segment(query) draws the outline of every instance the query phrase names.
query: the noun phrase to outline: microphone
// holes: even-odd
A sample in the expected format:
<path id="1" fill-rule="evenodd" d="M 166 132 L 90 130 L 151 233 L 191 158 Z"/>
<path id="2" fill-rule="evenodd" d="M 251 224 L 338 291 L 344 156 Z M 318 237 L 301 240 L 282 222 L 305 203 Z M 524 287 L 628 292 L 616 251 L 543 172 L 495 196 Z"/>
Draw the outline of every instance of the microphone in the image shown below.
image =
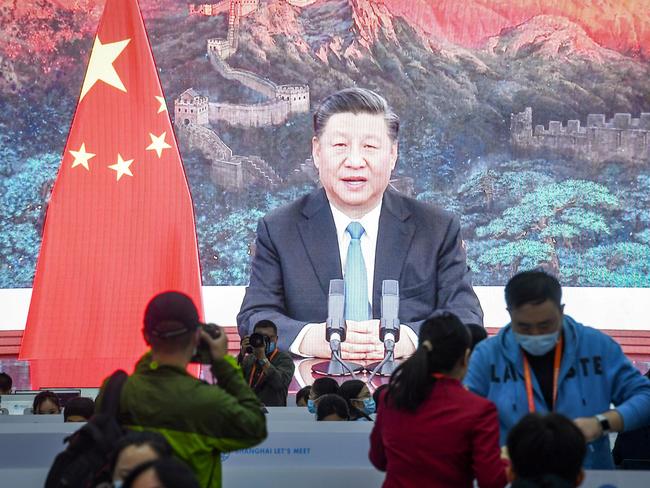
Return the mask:
<path id="1" fill-rule="evenodd" d="M 341 346 L 341 342 L 345 342 L 347 328 L 344 314 L 345 304 L 345 289 L 344 280 L 340 279 L 330 279 L 328 298 L 328 313 L 325 325 L 326 339 L 330 346 L 331 354 L 330 360 L 318 363 L 312 366 L 312 372 L 322 375 L 333 376 L 344 376 L 350 374 L 354 378 L 356 372 L 360 372 L 364 369 L 360 364 L 349 362 L 345 362 L 340 358 Z"/>
<path id="2" fill-rule="evenodd" d="M 395 343 L 399 341 L 400 337 L 399 302 L 399 284 L 397 280 L 382 280 L 381 308 L 381 315 L 379 332 L 379 336 L 384 345 L 384 357 L 382 361 L 377 362 L 367 365 L 366 368 L 371 374 L 368 380 L 370 384 L 375 375 L 386 376 L 391 376 L 398 364 L 394 357 Z"/>
<path id="3" fill-rule="evenodd" d="M 328 299 L 328 316 L 326 322 L 326 339 L 330 344 L 331 351 L 340 351 L 340 343 L 346 341 L 346 325 L 344 317 L 344 305 L 345 301 L 344 292 L 344 280 L 340 279 L 330 279 Z"/>
<path id="4" fill-rule="evenodd" d="M 398 317 L 399 313 L 399 284 L 397 280 L 382 280 L 381 308 L 380 333 L 380 340 L 384 343 L 385 351 L 393 351 L 395 344 L 400 339 L 400 321 Z"/>

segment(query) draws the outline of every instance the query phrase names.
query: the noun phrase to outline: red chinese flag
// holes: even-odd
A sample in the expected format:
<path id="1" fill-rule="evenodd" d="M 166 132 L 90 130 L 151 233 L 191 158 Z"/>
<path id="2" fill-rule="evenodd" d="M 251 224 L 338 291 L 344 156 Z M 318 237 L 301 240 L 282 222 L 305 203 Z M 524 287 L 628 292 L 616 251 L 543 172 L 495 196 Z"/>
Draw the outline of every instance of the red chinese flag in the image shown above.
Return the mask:
<path id="1" fill-rule="evenodd" d="M 200 271 L 191 198 L 141 14 L 136 0 L 107 0 L 94 42 L 80 96 L 49 205 L 20 359 L 31 360 L 31 387 L 95 387 L 116 368 L 131 370 L 135 361 L 146 349 L 141 330 L 145 307 L 152 295 L 167 290 L 178 290 L 190 295 L 201 312 Z"/>

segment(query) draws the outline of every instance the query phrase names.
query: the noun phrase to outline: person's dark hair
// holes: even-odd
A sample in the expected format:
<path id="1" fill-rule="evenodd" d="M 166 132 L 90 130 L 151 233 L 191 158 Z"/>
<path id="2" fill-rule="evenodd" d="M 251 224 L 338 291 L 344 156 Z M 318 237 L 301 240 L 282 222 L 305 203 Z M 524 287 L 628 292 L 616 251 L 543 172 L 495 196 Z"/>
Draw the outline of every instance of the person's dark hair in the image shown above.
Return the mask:
<path id="1" fill-rule="evenodd" d="M 397 140 L 400 122 L 398 117 L 382 96 L 368 89 L 354 87 L 341 90 L 330 95 L 321 102 L 314 113 L 313 118 L 313 126 L 316 137 L 321 136 L 328 121 L 333 115 L 340 113 L 349 113 L 358 114 L 362 113 L 383 115 L 387 125 L 389 137 L 393 141 Z"/>
<path id="2" fill-rule="evenodd" d="M 64 408 L 64 422 L 67 422 L 70 416 L 81 416 L 87 420 L 91 418 L 94 413 L 95 405 L 93 399 L 86 397 L 74 397 L 68 400 Z"/>
<path id="3" fill-rule="evenodd" d="M 337 394 L 339 389 L 339 385 L 333 378 L 327 377 L 323 377 L 321 378 L 317 378 L 312 385 L 311 391 L 313 391 L 313 395 L 316 399 L 325 394 Z"/>
<path id="4" fill-rule="evenodd" d="M 359 395 L 366 383 L 360 380 L 354 379 L 343 382 L 340 386 L 338 394 L 346 401 L 350 415 L 350 420 L 355 420 L 361 417 L 365 418 L 368 420 L 372 420 L 370 416 L 352 404 L 352 399 L 358 398 Z"/>
<path id="5" fill-rule="evenodd" d="M 130 488 L 141 475 L 150 469 L 153 469 L 164 488 L 200 488 L 200 485 L 191 469 L 187 465 L 173 457 L 167 457 L 156 460 L 147 462 L 138 466 L 128 475 L 123 484 L 123 488 Z"/>
<path id="6" fill-rule="evenodd" d="M 296 395 L 296 404 L 297 406 L 299 402 L 302 398 L 306 403 L 310 395 L 311 385 L 307 385 L 299 390 Z"/>
<path id="7" fill-rule="evenodd" d="M 574 484 L 581 471 L 583 462 L 586 452 L 586 441 L 580 429 L 569 419 L 562 415 L 554 413 L 543 415 L 533 413 L 525 415 L 510 431 L 507 438 L 507 445 L 513 471 L 517 477 L 525 480 L 541 482 L 545 476 L 554 475 Z"/>
<path id="8" fill-rule="evenodd" d="M 45 390 L 38 393 L 35 397 L 33 401 L 33 413 L 38 414 L 40 405 L 49 399 L 53 403 L 61 410 L 61 403 L 59 398 L 53 391 Z"/>
<path id="9" fill-rule="evenodd" d="M 350 414 L 346 400 L 337 394 L 326 394 L 319 397 L 316 414 L 316 420 L 321 421 L 326 417 L 332 414 L 336 414 L 340 417 L 346 420 L 350 420 Z"/>
<path id="10" fill-rule="evenodd" d="M 382 384 L 376 388 L 372 395 L 376 405 L 376 411 L 378 411 L 380 406 L 380 398 L 382 391 L 383 391 L 388 388 L 388 384 Z"/>
<path id="11" fill-rule="evenodd" d="M 556 278 L 543 271 L 534 270 L 519 273 L 512 277 L 507 284 L 505 288 L 505 299 L 508 310 L 513 310 L 525 304 L 540 304 L 550 299 L 558 308 L 561 308 L 562 291 L 560 284 Z"/>
<path id="12" fill-rule="evenodd" d="M 419 336 L 419 345 L 414 354 L 396 369 L 390 380 L 387 397 L 396 408 L 415 411 L 428 396 L 435 382 L 434 373 L 449 372 L 460 361 L 471 344 L 471 336 L 466 326 L 454 315 L 450 313 L 444 313 L 426 320 L 421 326 Z"/>
<path id="13" fill-rule="evenodd" d="M 4 372 L 0 372 L 0 392 L 10 392 L 13 386 L 13 381 L 10 375 Z"/>
<path id="14" fill-rule="evenodd" d="M 171 447 L 163 435 L 155 432 L 142 432 L 130 431 L 125 434 L 115 445 L 109 459 L 110 470 L 111 476 L 115 468 L 118 457 L 123 450 L 130 446 L 138 446 L 147 445 L 157 454 L 159 458 L 164 458 L 172 456 L 173 452 Z"/>
<path id="15" fill-rule="evenodd" d="M 471 337 L 471 343 L 470 350 L 473 351 L 477 344 L 486 339 L 487 339 L 488 335 L 486 330 L 484 327 L 477 324 L 465 324 L 470 333 Z"/>
<path id="16" fill-rule="evenodd" d="M 263 328 L 269 328 L 273 329 L 274 335 L 277 336 L 278 330 L 276 324 L 270 320 L 268 320 L 264 319 L 257 322 L 253 328 L 253 332 L 256 332 L 258 329 Z"/>

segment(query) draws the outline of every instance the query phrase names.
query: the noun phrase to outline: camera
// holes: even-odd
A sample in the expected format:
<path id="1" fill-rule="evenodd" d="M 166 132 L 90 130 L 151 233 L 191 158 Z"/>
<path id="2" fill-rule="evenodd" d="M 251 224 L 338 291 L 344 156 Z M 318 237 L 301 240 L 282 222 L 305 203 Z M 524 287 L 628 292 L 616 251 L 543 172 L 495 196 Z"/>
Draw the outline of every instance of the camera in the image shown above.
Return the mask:
<path id="1" fill-rule="evenodd" d="M 196 352 L 190 361 L 191 363 L 206 364 L 212 364 L 212 357 L 210 351 L 209 345 L 205 341 L 201 339 L 198 344 Z M 222 331 L 217 325 L 212 323 L 206 324 L 199 324 L 205 332 L 210 335 L 213 339 L 217 339 L 221 335 Z"/>
<path id="2" fill-rule="evenodd" d="M 266 347 L 270 343 L 270 339 L 266 336 L 258 333 L 252 333 L 249 338 L 249 345 L 246 349 L 246 353 L 250 354 L 253 353 L 255 348 Z"/>

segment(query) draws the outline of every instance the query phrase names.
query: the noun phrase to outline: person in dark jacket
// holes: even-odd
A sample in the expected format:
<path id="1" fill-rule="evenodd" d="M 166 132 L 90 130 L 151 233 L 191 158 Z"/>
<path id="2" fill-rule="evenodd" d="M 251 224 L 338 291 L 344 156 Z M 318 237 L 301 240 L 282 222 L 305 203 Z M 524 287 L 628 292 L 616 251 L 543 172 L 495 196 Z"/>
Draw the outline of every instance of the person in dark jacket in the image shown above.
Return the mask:
<path id="1" fill-rule="evenodd" d="M 584 479 L 583 461 L 586 453 L 586 442 L 582 431 L 568 418 L 560 414 L 553 413 L 545 415 L 535 413 L 526 415 L 511 430 L 508 435 L 507 444 L 511 465 L 508 469 L 508 477 L 512 483 L 510 488 L 572 488 L 580 485 Z"/>
<path id="2" fill-rule="evenodd" d="M 256 347 L 251 346 L 249 335 L 242 339 L 239 357 L 245 379 L 265 406 L 286 406 L 289 386 L 293 377 L 295 366 L 290 354 L 278 349 L 278 333 L 276 325 L 271 320 L 262 320 L 255 325 L 253 333 L 264 338 L 264 343 Z"/>
<path id="3" fill-rule="evenodd" d="M 498 414 L 494 403 L 466 390 L 461 383 L 467 367 L 471 343 L 470 332 L 454 314 L 444 313 L 424 322 L 420 330 L 419 345 L 413 356 L 400 365 L 391 378 L 388 389 L 382 393 L 374 428 L 371 434 L 370 460 L 375 467 L 386 472 L 384 488 L 403 487 L 440 487 L 471 488 L 475 478 L 481 488 L 503 488 L 507 483 L 505 467 L 507 463 L 500 458 Z"/>

